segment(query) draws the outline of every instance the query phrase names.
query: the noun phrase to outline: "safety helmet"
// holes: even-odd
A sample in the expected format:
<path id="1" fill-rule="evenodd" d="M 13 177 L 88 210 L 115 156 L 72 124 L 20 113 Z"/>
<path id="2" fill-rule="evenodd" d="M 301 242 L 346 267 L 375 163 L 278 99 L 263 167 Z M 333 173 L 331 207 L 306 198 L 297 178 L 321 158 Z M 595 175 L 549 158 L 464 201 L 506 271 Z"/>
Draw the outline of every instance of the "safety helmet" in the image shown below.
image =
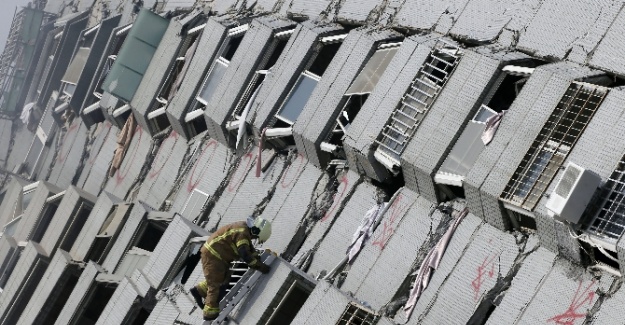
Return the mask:
<path id="1" fill-rule="evenodd" d="M 259 217 L 257 217 L 254 221 L 253 226 L 253 234 L 257 236 L 259 241 L 262 242 L 260 243 L 265 242 L 270 238 L 272 230 L 271 223 L 271 222 L 263 218 Z"/>

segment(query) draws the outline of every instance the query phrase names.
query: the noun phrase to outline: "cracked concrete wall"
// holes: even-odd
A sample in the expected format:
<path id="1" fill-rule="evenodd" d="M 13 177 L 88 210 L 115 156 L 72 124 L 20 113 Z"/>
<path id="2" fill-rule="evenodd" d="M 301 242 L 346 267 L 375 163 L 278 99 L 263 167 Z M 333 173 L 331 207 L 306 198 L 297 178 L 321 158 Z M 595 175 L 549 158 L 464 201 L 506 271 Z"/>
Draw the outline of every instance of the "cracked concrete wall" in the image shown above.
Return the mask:
<path id="1" fill-rule="evenodd" d="M 353 194 L 349 199 L 344 208 L 332 223 L 331 227 L 324 237 L 314 255 L 311 265 L 307 272 L 312 275 L 316 276 L 323 271 L 330 272 L 346 255 L 347 250 L 352 240 L 353 235 L 356 231 L 363 217 L 377 202 L 377 188 L 372 184 L 365 182 L 357 186 Z"/>
<path id="2" fill-rule="evenodd" d="M 339 21 L 352 24 L 363 23 L 375 23 L 385 11 L 386 7 L 392 5 L 392 1 L 382 1 L 360 0 L 348 0 L 341 3 L 340 7 L 334 10 L 337 12 L 337 17 Z"/>
<path id="3" fill-rule="evenodd" d="M 114 206 L 124 202 L 115 196 L 107 192 L 103 192 L 97 199 L 93 208 L 76 239 L 69 253 L 74 260 L 79 261 L 84 261 L 100 229 L 114 207 Z"/>
<path id="4" fill-rule="evenodd" d="M 603 291 L 598 290 L 598 300 L 604 300 L 595 305 L 599 305 L 600 309 L 595 311 L 591 311 L 592 315 L 591 320 L 591 324 L 618 324 L 618 323 L 622 317 L 622 312 L 619 307 L 623 302 L 625 290 L 622 289 L 622 280 L 616 279 L 609 290 Z"/>
<path id="5" fill-rule="evenodd" d="M 331 33 L 341 31 L 342 27 L 340 25 L 331 23 L 317 23 L 309 21 L 304 21 L 296 26 L 294 33 L 290 38 L 282 54 L 276 63 L 270 74 L 266 75 L 263 85 L 259 90 L 256 98 L 252 105 L 247 121 L 251 125 L 253 125 L 254 131 L 259 134 L 261 130 L 267 126 L 274 119 L 274 115 L 281 106 L 291 90 L 300 74 L 312 64 L 311 59 L 320 49 L 319 38 Z"/>
<path id="6" fill-rule="evenodd" d="M 11 137 L 12 141 L 8 154 L 8 156 L 6 160 L 5 169 L 11 171 L 15 170 L 16 167 L 24 162 L 29 152 L 30 146 L 35 135 L 35 133 L 28 130 L 26 126 L 20 122 L 13 122 L 13 128 Z M 26 145 L 19 145 L 24 144 Z"/>
<path id="7" fill-rule="evenodd" d="M 346 292 L 353 292 L 356 297 L 370 305 L 374 310 L 378 310 L 385 304 L 390 302 L 410 272 L 421 248 L 426 244 L 438 226 L 442 216 L 438 210 L 429 217 L 431 203 L 414 192 L 403 187 L 387 211 L 378 227 L 351 265 L 341 289 Z"/>
<path id="8" fill-rule="evenodd" d="M 466 50 L 454 72 L 417 128 L 412 139 L 407 145 L 401 157 L 401 164 L 406 186 L 426 197 L 431 201 L 436 202 L 438 197 L 433 177 L 460 135 L 468 121 L 473 118 L 491 87 L 501 73 L 500 69 L 505 62 L 529 58 L 517 52 L 499 52 L 489 47 L 483 47 L 472 50 Z"/>
<path id="9" fill-rule="evenodd" d="M 382 74 L 374 92 L 370 94 L 367 100 L 356 117 L 354 118 L 349 130 L 348 135 L 343 141 L 344 150 L 350 167 L 367 176 L 382 182 L 390 177 L 390 172 L 373 158 L 373 151 L 376 145 L 375 141 L 394 111 L 400 103 L 402 97 L 412 82 L 438 38 L 435 34 L 422 35 L 412 36 L 405 39 L 387 69 L 389 73 Z"/>
<path id="10" fill-rule="evenodd" d="M 287 10 L 288 14 L 298 17 L 305 17 L 309 19 L 312 19 L 322 15 L 326 14 L 331 16 L 330 8 L 332 8 L 338 2 L 335 0 L 293 0 L 289 5 Z"/>
<path id="11" fill-rule="evenodd" d="M 89 260 L 86 265 L 77 282 L 54 325 L 64 325 L 69 324 L 80 310 L 87 303 L 85 300 L 89 290 L 95 283 L 95 279 L 99 274 L 104 272 L 99 265 Z"/>
<path id="12" fill-rule="evenodd" d="M 264 172 L 261 173 L 260 177 L 256 177 L 256 170 L 258 162 L 258 148 L 254 147 L 248 153 L 243 156 L 233 173 L 229 175 L 226 188 L 218 197 L 214 207 L 210 212 L 206 229 L 214 229 L 234 222 L 247 220 L 245 219 L 254 213 L 259 205 L 273 192 L 286 167 L 286 162 L 283 156 L 276 156 Z M 264 165 L 269 163 L 269 159 L 274 152 L 265 149 L 262 153 L 262 161 Z"/>
<path id="13" fill-rule="evenodd" d="M 450 31 L 450 34 L 459 39 L 471 43 L 477 43 L 496 42 L 504 45 L 516 45 L 519 34 L 523 32 L 525 27 L 534 16 L 542 4 L 542 0 L 530 0 L 514 2 L 510 2 L 498 0 L 472 0 L 465 3 L 466 5 L 458 17 Z"/>
<path id="14" fill-rule="evenodd" d="M 224 179 L 228 173 L 231 158 L 229 149 L 213 139 L 208 138 L 202 141 L 198 141 L 194 146 L 195 154 L 190 158 L 195 160 L 189 165 L 185 175 L 181 177 L 181 181 L 177 190 L 173 195 L 171 211 L 180 213 L 185 215 L 185 207 L 189 198 L 195 189 L 205 194 L 209 197 L 213 197 L 216 193 Z"/>
<path id="15" fill-rule="evenodd" d="M 248 85 L 262 61 L 267 59 L 276 46 L 273 42 L 275 33 L 285 30 L 294 25 L 293 21 L 271 15 L 257 18 L 250 23 L 250 27 L 243 37 L 241 43 L 210 100 L 206 106 L 205 113 L 208 131 L 211 136 L 223 144 L 232 146 L 230 132 L 225 127 Z"/>
<path id="16" fill-rule="evenodd" d="M 123 324 L 125 319 L 131 310 L 134 302 L 139 296 L 138 292 L 130 279 L 124 277 L 120 282 L 112 296 L 102 312 L 96 323 L 103 325 L 108 324 L 112 325 L 119 324 Z"/>
<path id="17" fill-rule="evenodd" d="M 437 319 L 452 322 L 456 321 L 465 322 L 470 318 L 477 303 L 483 293 L 495 284 L 495 279 L 487 276 L 481 286 L 475 291 L 470 280 L 477 275 L 476 270 L 482 261 L 489 261 L 493 256 L 497 256 L 492 262 L 497 271 L 504 270 L 506 274 L 518 252 L 513 236 L 506 235 L 492 227 L 482 224 L 480 219 L 469 213 L 459 225 L 454 234 L 437 269 L 431 277 L 430 281 L 417 302 L 408 324 L 416 324 Z M 394 321 L 403 321 L 405 317 L 401 312 Z M 449 303 L 453 304 L 454 308 L 450 308 Z"/>
<path id="18" fill-rule="evenodd" d="M 299 152 L 305 154 L 311 163 L 319 167 L 324 167 L 331 158 L 328 153 L 320 150 L 319 146 L 328 136 L 335 124 L 335 120 L 340 113 L 348 97 L 344 95 L 353 81 L 375 51 L 378 44 L 385 40 L 396 39 L 401 35 L 391 30 L 375 30 L 371 28 L 358 28 L 350 32 L 319 81 L 293 127 L 293 137 Z"/>
<path id="19" fill-rule="evenodd" d="M 319 324 L 334 324 L 338 322 L 347 306 L 351 302 L 356 302 L 354 298 L 350 297 L 326 281 L 319 281 L 315 288 L 292 322 L 292 324 L 312 325 Z"/>
<path id="20" fill-rule="evenodd" d="M 605 33 L 623 5 L 623 1 L 606 1 L 588 2 L 545 0 L 541 5 L 536 14 L 519 38 L 518 49 L 539 57 L 562 60 L 568 57 L 570 53 L 578 61 L 584 62 L 591 49 L 595 47 Z M 545 34 L 545 30 L 552 31 Z"/>
<path id="21" fill-rule="evenodd" d="M 598 72 L 569 63 L 556 63 L 538 67 L 534 72 L 508 111 L 501 123 L 493 140 L 480 155 L 465 179 L 464 186 L 467 203 L 472 213 L 500 229 L 509 229 L 508 218 L 504 215 L 500 206 L 499 197 L 514 172 L 551 113 L 572 81 L 588 76 L 597 75 Z"/>
<path id="22" fill-rule="evenodd" d="M 151 135 L 157 133 L 150 124 L 147 115 L 154 107 L 155 99 L 163 84 L 166 78 L 171 73 L 173 62 L 176 58 L 179 46 L 184 39 L 180 34 L 185 20 L 189 18 L 179 16 L 171 19 L 167 28 L 143 76 L 134 96 L 130 102 L 130 105 L 135 116 L 137 124 L 142 127 L 145 131 Z"/>
<path id="23" fill-rule="evenodd" d="M 167 299 L 161 299 L 156 305 L 145 322 L 144 324 L 148 325 L 153 324 L 153 325 L 164 324 L 174 324 L 180 312 L 174 303 Z"/>
<path id="24" fill-rule="evenodd" d="M 169 135 L 163 141 L 160 145 L 146 177 L 142 183 L 138 193 L 137 198 L 152 207 L 159 208 L 167 197 L 171 190 L 176 180 L 182 163 L 188 148 L 186 145 L 187 141 L 175 131 L 171 131 Z"/>
<path id="25" fill-rule="evenodd" d="M 566 322 L 570 324 L 583 324 L 589 311 L 597 301 L 599 292 L 606 292 L 614 280 L 612 276 L 605 274 L 597 277 L 574 264 L 562 259 L 557 259 L 552 269 L 546 274 L 542 284 L 535 293 L 523 313 L 517 318 L 520 323 Z"/>
<path id="26" fill-rule="evenodd" d="M 6 119 L 0 119 L 0 167 L 6 168 L 7 161 L 9 154 L 10 147 L 12 138 L 13 128 L 13 121 Z"/>
<path id="27" fill-rule="evenodd" d="M 321 202 L 320 211 L 313 211 L 314 220 L 304 241 L 291 261 L 298 265 L 306 264 L 306 261 L 310 259 L 309 255 L 314 254 L 332 227 L 336 219 L 344 209 L 357 188 L 358 188 L 361 180 L 360 175 L 352 171 L 344 170 L 336 174 L 336 178 L 330 179 L 323 179 L 319 182 L 331 182 L 330 186 L 336 186 L 336 191 L 324 193 L 319 191 L 314 194 L 320 197 L 324 194 L 329 195 L 326 202 Z"/>
<path id="28" fill-rule="evenodd" d="M 311 164 L 310 165 L 301 154 L 295 154 L 288 164 L 279 181 L 276 185 L 276 189 L 260 216 L 271 221 L 274 228 L 281 231 L 274 233 L 264 245 L 279 254 L 285 253 L 293 239 L 307 222 L 304 219 L 311 208 L 314 190 L 317 183 L 322 176 L 323 172 Z M 290 256 L 282 256 L 288 259 Z"/>
<path id="29" fill-rule="evenodd" d="M 65 188 L 72 185 L 72 181 L 77 171 L 82 158 L 85 153 L 85 144 L 87 140 L 87 128 L 81 119 L 76 118 L 73 122 L 67 129 L 61 141 L 61 145 L 56 152 L 52 166 L 50 175 L 47 181 L 60 187 Z"/>
<path id="30" fill-rule="evenodd" d="M 111 193 L 114 193 L 120 197 L 125 199 L 130 190 L 139 176 L 150 153 L 152 141 L 150 135 L 139 126 L 137 125 L 131 142 L 124 156 L 123 162 L 120 167 L 113 176 L 109 178 L 104 190 Z"/>
<path id="31" fill-rule="evenodd" d="M 92 135 L 94 140 L 89 146 L 88 153 L 78 180 L 76 186 L 94 195 L 99 195 L 103 187 L 105 182 L 108 178 L 108 173 L 117 145 L 117 135 L 120 130 L 108 121 L 98 124 Z"/>
<path id="32" fill-rule="evenodd" d="M 43 274 L 48 262 L 48 255 L 39 244 L 29 241 L 22 252 L 19 260 L 0 296 L 0 311 L 2 311 L 2 315 L 0 315 L 0 322 L 15 323 L 23 310 L 22 301 L 26 292 L 31 293 Z"/>
<path id="33" fill-rule="evenodd" d="M 408 0 L 403 3 L 394 19 L 394 23 L 402 27 L 420 30 L 432 30 L 440 33 L 445 34 L 450 30 L 454 22 L 458 20 L 460 15 L 467 4 L 470 0 L 455 0 L 442 2 L 434 0 Z"/>
<path id="34" fill-rule="evenodd" d="M 203 55 L 194 55 L 191 61 L 183 82 L 173 98 L 169 102 L 166 111 L 167 116 L 174 130 L 179 134 L 188 139 L 190 137 L 184 121 L 187 112 L 191 109 L 194 104 L 198 89 L 203 81 L 206 74 L 219 51 L 222 41 L 226 38 L 228 26 L 233 23 L 225 18 L 209 17 L 201 36 L 198 39 L 197 53 Z"/>
<path id="35" fill-rule="evenodd" d="M 27 303 L 17 324 L 24 324 L 24 325 L 43 322 L 51 311 L 60 292 L 67 283 L 67 276 L 64 272 L 74 265 L 68 253 L 62 250 L 58 250 L 55 254 L 35 290 L 37 294 L 37 298 L 31 298 Z"/>
<path id="36" fill-rule="evenodd" d="M 94 196 L 71 185 L 65 192 L 65 194 L 44 235 L 40 243 L 42 248 L 51 254 L 58 248 L 68 231 L 73 230 L 77 227 L 82 227 L 87 220 L 81 219 L 81 215 L 77 214 L 80 206 L 93 205 L 97 198 Z M 70 229 L 73 225 L 74 229 Z"/>
<path id="37" fill-rule="evenodd" d="M 124 256 L 141 222 L 145 219 L 145 215 L 149 212 L 149 208 L 140 203 L 135 203 L 122 228 L 105 258 L 101 266 L 105 270 L 109 273 L 113 273 L 117 266 Z"/>
<path id="38" fill-rule="evenodd" d="M 588 51 L 589 57 L 588 62 L 591 66 L 620 75 L 625 75 L 625 62 L 620 54 L 622 52 L 620 40 L 625 31 L 625 10 L 621 9 L 601 40 L 592 49 L 592 51 Z"/>

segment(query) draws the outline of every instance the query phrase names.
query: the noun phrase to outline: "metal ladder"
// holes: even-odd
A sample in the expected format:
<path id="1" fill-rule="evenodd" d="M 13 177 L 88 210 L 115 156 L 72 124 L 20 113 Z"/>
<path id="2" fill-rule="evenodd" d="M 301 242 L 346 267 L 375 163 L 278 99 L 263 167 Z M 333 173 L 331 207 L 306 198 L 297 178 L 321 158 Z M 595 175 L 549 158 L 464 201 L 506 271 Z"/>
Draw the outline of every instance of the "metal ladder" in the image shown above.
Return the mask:
<path id="1" fill-rule="evenodd" d="M 220 314 L 214 321 L 204 321 L 203 325 L 209 325 L 226 324 L 230 313 L 253 287 L 262 274 L 250 268 L 239 280 L 224 297 L 220 302 Z M 263 252 L 260 257 L 260 259 L 265 265 L 270 265 L 277 258 L 271 253 L 267 252 Z"/>

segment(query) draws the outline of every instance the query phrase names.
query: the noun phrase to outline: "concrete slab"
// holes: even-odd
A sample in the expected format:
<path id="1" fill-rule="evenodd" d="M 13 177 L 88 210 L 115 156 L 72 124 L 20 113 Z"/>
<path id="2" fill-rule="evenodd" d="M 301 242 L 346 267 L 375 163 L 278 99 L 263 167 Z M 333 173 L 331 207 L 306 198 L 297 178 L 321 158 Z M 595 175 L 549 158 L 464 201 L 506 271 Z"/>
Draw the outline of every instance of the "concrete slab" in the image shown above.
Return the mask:
<path id="1" fill-rule="evenodd" d="M 114 152 L 117 146 L 116 142 L 119 129 L 111 124 L 108 120 L 102 123 L 99 123 L 95 132 L 93 141 L 88 148 L 88 158 L 85 162 L 76 186 L 94 195 L 99 195 L 108 177 L 108 171 L 113 158 Z"/>
<path id="2" fill-rule="evenodd" d="M 467 0 L 455 0 L 446 2 L 442 2 L 433 0 L 414 0 L 412 1 L 405 1 L 395 16 L 394 22 L 400 26 L 418 30 L 433 30 L 445 34 L 450 30 L 453 24 L 458 18 L 469 1 Z"/>
<path id="3" fill-rule="evenodd" d="M 88 134 L 88 130 L 82 120 L 77 117 L 67 129 L 61 141 L 61 144 L 56 152 L 56 155 L 51 167 L 51 173 L 47 180 L 52 183 L 62 188 L 65 188 L 73 184 L 74 178 L 84 158 Z"/>

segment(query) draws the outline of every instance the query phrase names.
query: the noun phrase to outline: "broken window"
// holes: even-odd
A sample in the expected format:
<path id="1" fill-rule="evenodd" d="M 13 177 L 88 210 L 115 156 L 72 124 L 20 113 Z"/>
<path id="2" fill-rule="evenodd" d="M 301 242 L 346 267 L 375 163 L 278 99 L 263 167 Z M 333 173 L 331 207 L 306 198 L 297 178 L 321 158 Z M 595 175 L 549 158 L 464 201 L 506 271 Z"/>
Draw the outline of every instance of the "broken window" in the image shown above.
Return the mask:
<path id="1" fill-rule="evenodd" d="M 598 209 L 593 218 L 589 218 L 588 222 L 586 226 L 586 231 L 603 239 L 613 242 L 614 245 L 625 231 L 625 155 L 618 163 L 611 175 L 601 189 L 598 201 Z"/>
<path id="2" fill-rule="evenodd" d="M 291 34 L 293 33 L 294 29 L 283 31 L 275 34 L 271 44 L 268 48 L 267 52 L 263 54 L 263 61 L 259 64 L 257 69 L 251 80 L 248 84 L 243 94 L 239 100 L 232 114 L 232 121 L 239 121 L 246 107 L 252 104 L 266 76 L 276 63 L 284 50 Z M 234 129 L 238 128 L 238 122 L 230 125 L 229 129 Z"/>
<path id="3" fill-rule="evenodd" d="M 98 100 L 101 99 L 104 91 L 103 89 L 104 81 L 108 75 L 118 55 L 121 48 L 125 41 L 132 24 L 126 26 L 121 28 L 113 34 L 112 44 L 110 44 L 110 54 L 105 57 L 104 62 L 100 68 L 101 69 L 95 73 L 99 76 L 93 94 Z"/>
<path id="4" fill-rule="evenodd" d="M 128 204 L 121 204 L 113 207 L 97 234 L 85 258 L 85 261 L 92 261 L 101 264 L 111 248 L 114 242 L 113 238 L 117 238 L 117 236 L 121 230 L 130 212 L 132 205 Z"/>
<path id="5" fill-rule="evenodd" d="M 347 34 L 330 36 L 321 38 L 321 48 L 318 53 L 309 64 L 309 68 L 303 72 L 299 77 L 275 115 L 276 119 L 274 126 L 283 127 L 289 127 L 293 125 L 301 113 L 321 78 L 335 56 Z"/>
<path id="6" fill-rule="evenodd" d="M 56 212 L 60 203 L 56 201 L 54 202 L 46 203 L 43 208 L 41 215 L 36 225 L 33 229 L 33 233 L 30 239 L 35 242 L 40 243 Z"/>
<path id="7" fill-rule="evenodd" d="M 63 250 L 69 252 L 81 231 L 83 226 L 87 220 L 91 212 L 93 207 L 90 203 L 82 202 L 78 207 L 73 215 L 72 215 L 70 223 L 64 231 L 64 234 L 62 238 L 58 247 Z"/>
<path id="8" fill-rule="evenodd" d="M 369 59 L 366 64 L 361 70 L 348 89 L 345 94 L 347 98 L 346 102 L 340 113 L 332 130 L 327 139 L 328 143 L 334 148 L 342 146 L 342 141 L 347 132 L 349 126 L 364 105 L 369 95 L 374 89 L 383 74 L 397 52 L 402 42 L 397 43 L 389 43 L 381 44 L 373 55 Z M 336 152 L 334 149 L 330 151 Z"/>
<path id="9" fill-rule="evenodd" d="M 440 39 L 430 53 L 403 97 L 399 105 L 392 114 L 389 120 L 376 141 L 378 145 L 373 157 L 390 170 L 395 171 L 400 164 L 400 157 L 419 124 L 426 115 L 455 69 L 461 57 L 462 53 L 456 45 Z"/>
<path id="10" fill-rule="evenodd" d="M 72 97 L 81 74 L 84 68 L 89 55 L 91 49 L 88 47 L 80 47 L 74 56 L 71 62 L 64 75 L 61 79 L 61 87 L 60 92 L 69 97 Z"/>
<path id="11" fill-rule="evenodd" d="M 230 29 L 226 38 L 223 42 L 219 50 L 219 55 L 212 64 L 210 69 L 205 77 L 203 82 L 196 97 L 196 102 L 193 109 L 185 115 L 185 122 L 192 124 L 189 129 L 192 135 L 198 134 L 197 131 L 206 125 L 201 123 L 197 124 L 193 122 L 203 116 L 203 111 L 215 92 L 231 61 L 237 51 L 246 32 L 249 28 L 248 23 L 240 26 Z"/>
<path id="12" fill-rule="evenodd" d="M 534 141 L 501 195 L 500 200 L 522 208 L 528 211 L 532 211 L 568 155 L 608 92 L 607 88 L 580 82 L 573 82 L 567 90 Z"/>
<path id="13" fill-rule="evenodd" d="M 277 296 L 271 303 L 264 315 L 261 323 L 269 325 L 291 324 L 294 319 L 301 308 L 305 303 L 314 288 L 314 286 L 304 279 L 296 278 L 292 274 L 283 284 L 279 291 L 285 293 Z"/>
<path id="14" fill-rule="evenodd" d="M 35 178 L 37 169 L 38 170 L 41 163 L 40 159 L 42 156 L 43 151 L 47 149 L 47 145 L 52 139 L 56 128 L 56 124 L 53 117 L 54 109 L 57 103 L 58 95 L 58 91 L 53 91 L 49 99 L 36 131 L 35 136 L 32 141 L 25 160 L 24 161 L 24 172 L 31 178 Z"/>
<path id="15" fill-rule="evenodd" d="M 105 308 L 115 291 L 118 285 L 118 283 L 94 281 L 81 303 L 77 309 L 77 313 L 71 318 L 70 325 L 96 324 L 102 312 Z"/>
<path id="16" fill-rule="evenodd" d="M 346 308 L 338 321 L 337 321 L 336 325 L 372 325 L 376 324 L 380 317 L 380 316 L 368 309 L 353 302 L 348 304 Z"/>
<path id="17" fill-rule="evenodd" d="M 152 108 L 147 116 L 153 131 L 158 132 L 162 131 L 170 125 L 169 121 L 166 116 L 166 107 L 169 102 L 174 97 L 182 83 L 186 74 L 199 42 L 199 38 L 201 34 L 202 28 L 192 28 L 188 32 L 177 51 L 176 57 L 156 97 Z"/>

